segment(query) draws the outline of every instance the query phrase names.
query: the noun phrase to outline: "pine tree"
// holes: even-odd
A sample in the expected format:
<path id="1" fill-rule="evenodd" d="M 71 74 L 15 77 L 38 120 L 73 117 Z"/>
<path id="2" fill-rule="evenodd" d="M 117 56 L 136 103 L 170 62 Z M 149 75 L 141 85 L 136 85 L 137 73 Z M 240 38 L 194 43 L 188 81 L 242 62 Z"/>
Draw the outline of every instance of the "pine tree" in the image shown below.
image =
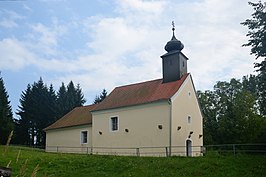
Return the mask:
<path id="1" fill-rule="evenodd" d="M 75 107 L 84 104 L 85 100 L 82 93 L 80 86 L 75 87 L 72 81 L 69 84 L 66 89 L 63 83 L 59 90 L 57 94 L 56 94 L 52 84 L 48 88 L 41 77 L 38 82 L 34 82 L 32 85 L 28 84 L 27 88 L 22 94 L 20 100 L 20 104 L 19 109 L 17 113 L 21 118 L 15 122 L 15 143 L 20 144 L 34 146 L 45 146 L 45 134 L 42 130 L 56 121 L 59 117 L 59 115 L 63 115 L 70 111 Z"/>
<path id="2" fill-rule="evenodd" d="M 82 93 L 82 91 L 79 84 L 78 83 L 77 88 L 75 87 L 73 82 L 71 80 L 67 87 L 67 106 L 69 111 L 76 107 L 81 106 L 86 102 Z"/>
<path id="3" fill-rule="evenodd" d="M 107 92 L 104 88 L 100 95 L 99 97 L 97 94 L 94 100 L 94 104 L 97 104 L 103 101 L 107 96 Z"/>
<path id="4" fill-rule="evenodd" d="M 58 111 L 57 118 L 60 118 L 76 107 L 81 106 L 86 102 L 86 101 L 83 94 L 79 84 L 78 84 L 76 88 L 74 84 L 72 81 L 70 81 L 66 88 L 63 82 L 57 94 L 57 105 Z"/>
<path id="5" fill-rule="evenodd" d="M 30 113 L 31 110 L 30 105 L 31 107 L 31 97 L 30 99 L 31 93 L 31 87 L 29 83 L 26 90 L 22 92 L 21 97 L 19 101 L 20 102 L 20 106 L 18 106 L 19 110 L 19 111 L 15 113 L 20 116 L 20 119 L 15 121 L 15 137 L 14 135 L 15 140 L 15 144 L 28 145 L 29 145 L 32 143 L 31 139 L 31 123 L 33 118 L 32 117 Z"/>
<path id="6" fill-rule="evenodd" d="M 103 101 L 107 96 L 107 92 L 104 88 L 100 96 L 101 101 Z"/>
<path id="7" fill-rule="evenodd" d="M 61 118 L 63 116 L 68 112 L 69 112 L 69 109 L 68 109 L 66 104 L 67 100 L 67 91 L 65 86 L 63 82 L 62 83 L 62 84 L 57 93 L 56 106 L 57 104 L 57 119 Z"/>
<path id="8" fill-rule="evenodd" d="M 20 117 L 20 119 L 17 123 L 17 127 L 16 132 L 20 132 L 23 136 L 19 138 L 21 138 L 18 143 L 20 143 L 32 146 L 44 146 L 45 142 L 45 135 L 43 129 L 55 121 L 56 113 L 55 105 L 56 99 L 55 92 L 52 85 L 48 88 L 43 81 L 41 77 L 38 82 L 34 82 L 33 86 L 28 85 L 27 90 L 23 92 L 21 96 L 19 110 L 17 113 Z"/>
<path id="9" fill-rule="evenodd" d="M 48 95 L 48 101 L 51 112 L 50 114 L 52 115 L 49 117 L 49 122 L 46 123 L 49 125 L 57 120 L 57 101 L 56 103 L 57 97 L 55 91 L 52 84 L 51 84 L 49 88 Z"/>
<path id="10" fill-rule="evenodd" d="M 82 92 L 82 90 L 79 83 L 78 85 L 77 83 L 77 87 L 75 88 L 76 92 L 75 98 L 76 100 L 75 104 L 78 106 L 82 106 L 86 101 Z"/>
<path id="11" fill-rule="evenodd" d="M 96 95 L 93 103 L 96 104 L 100 103 L 101 101 L 100 97 L 97 95 Z"/>
<path id="12" fill-rule="evenodd" d="M 13 116 L 9 99 L 8 101 L 9 96 L 6 90 L 2 77 L 0 77 L 0 144 L 5 144 L 10 133 L 13 129 Z"/>

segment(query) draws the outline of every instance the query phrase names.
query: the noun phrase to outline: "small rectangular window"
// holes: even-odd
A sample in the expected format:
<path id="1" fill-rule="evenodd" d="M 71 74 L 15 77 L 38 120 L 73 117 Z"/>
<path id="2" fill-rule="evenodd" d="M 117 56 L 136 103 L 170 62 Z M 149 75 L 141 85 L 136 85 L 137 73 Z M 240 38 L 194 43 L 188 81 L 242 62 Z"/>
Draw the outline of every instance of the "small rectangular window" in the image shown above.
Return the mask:
<path id="1" fill-rule="evenodd" d="M 188 122 L 190 125 L 191 121 L 191 116 L 188 116 Z"/>
<path id="2" fill-rule="evenodd" d="M 88 131 L 81 131 L 81 144 L 87 144 L 88 142 Z"/>
<path id="3" fill-rule="evenodd" d="M 118 117 L 111 117 L 111 123 L 110 121 L 111 125 L 111 131 L 117 131 L 118 129 Z"/>

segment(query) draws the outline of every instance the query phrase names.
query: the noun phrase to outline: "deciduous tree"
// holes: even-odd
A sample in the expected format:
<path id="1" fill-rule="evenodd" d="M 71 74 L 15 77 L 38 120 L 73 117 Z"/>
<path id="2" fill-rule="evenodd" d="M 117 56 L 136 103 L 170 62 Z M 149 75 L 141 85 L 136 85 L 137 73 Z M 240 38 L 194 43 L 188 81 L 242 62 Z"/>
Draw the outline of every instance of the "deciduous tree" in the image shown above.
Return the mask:
<path id="1" fill-rule="evenodd" d="M 240 81 L 241 80 L 231 79 L 230 82 L 223 82 L 219 81 L 214 87 L 214 91 L 208 91 L 202 92 L 198 91 L 198 94 L 200 103 L 204 117 L 204 143 L 209 144 L 241 143 L 249 143 L 256 142 L 260 141 L 265 128 L 265 119 L 261 117 L 258 113 L 256 103 L 257 102 L 256 97 L 253 93 L 249 91 L 254 89 L 247 86 L 251 86 L 253 79 Z M 251 83 L 247 82 L 251 81 Z"/>
<path id="2" fill-rule="evenodd" d="M 265 118 L 266 116 L 266 3 L 262 3 L 260 0 L 258 3 L 249 2 L 249 6 L 250 5 L 253 7 L 254 11 L 251 16 L 251 19 L 247 19 L 243 22 L 241 24 L 248 27 L 249 31 L 248 31 L 247 35 L 249 38 L 248 43 L 247 43 L 242 46 L 250 46 L 251 48 L 251 54 L 255 55 L 257 62 L 255 63 L 255 67 L 258 72 L 258 78 L 259 82 L 258 87 L 259 92 L 258 93 L 259 97 L 258 101 L 260 106 L 260 112 Z"/>

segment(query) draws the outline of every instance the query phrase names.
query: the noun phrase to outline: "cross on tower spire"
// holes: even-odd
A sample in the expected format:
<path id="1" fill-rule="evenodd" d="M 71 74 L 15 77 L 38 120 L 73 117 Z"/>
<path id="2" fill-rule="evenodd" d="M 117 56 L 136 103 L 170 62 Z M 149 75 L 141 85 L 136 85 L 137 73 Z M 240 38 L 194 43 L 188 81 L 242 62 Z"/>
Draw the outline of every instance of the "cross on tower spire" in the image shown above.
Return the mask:
<path id="1" fill-rule="evenodd" d="M 172 21 L 172 25 L 173 37 L 175 36 L 174 33 L 175 29 L 175 25 L 174 21 Z"/>
<path id="2" fill-rule="evenodd" d="M 175 24 L 173 20 L 172 22 L 172 27 L 173 27 L 172 29 L 174 32 L 175 28 Z"/>

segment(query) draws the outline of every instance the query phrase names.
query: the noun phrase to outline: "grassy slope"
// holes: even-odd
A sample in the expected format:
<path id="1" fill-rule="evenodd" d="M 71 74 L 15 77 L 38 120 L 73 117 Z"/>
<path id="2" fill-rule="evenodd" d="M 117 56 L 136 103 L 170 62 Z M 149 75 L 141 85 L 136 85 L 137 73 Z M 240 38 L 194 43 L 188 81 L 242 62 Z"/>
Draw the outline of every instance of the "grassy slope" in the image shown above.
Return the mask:
<path id="1" fill-rule="evenodd" d="M 9 148 L 7 153 L 3 155 L 3 147 L 0 146 L 0 166 L 6 166 L 11 161 L 10 167 L 12 168 L 13 176 L 19 175 L 21 170 L 26 169 L 26 176 L 30 176 L 37 165 L 39 164 L 39 169 L 36 176 L 52 176 L 56 177 L 65 176 L 73 176 L 77 177 L 92 176 L 165 176 L 233 176 L 265 176 L 266 172 L 266 155 L 242 155 L 240 154 L 235 156 L 231 155 L 224 156 L 213 153 L 203 157 L 192 158 L 180 157 L 163 158 L 153 157 L 129 157 L 111 156 L 89 155 L 67 154 L 62 154 L 48 153 L 22 148 L 17 164 L 16 161 L 19 150 L 13 147 Z M 22 167 L 27 158 L 27 162 L 26 167 Z"/>

